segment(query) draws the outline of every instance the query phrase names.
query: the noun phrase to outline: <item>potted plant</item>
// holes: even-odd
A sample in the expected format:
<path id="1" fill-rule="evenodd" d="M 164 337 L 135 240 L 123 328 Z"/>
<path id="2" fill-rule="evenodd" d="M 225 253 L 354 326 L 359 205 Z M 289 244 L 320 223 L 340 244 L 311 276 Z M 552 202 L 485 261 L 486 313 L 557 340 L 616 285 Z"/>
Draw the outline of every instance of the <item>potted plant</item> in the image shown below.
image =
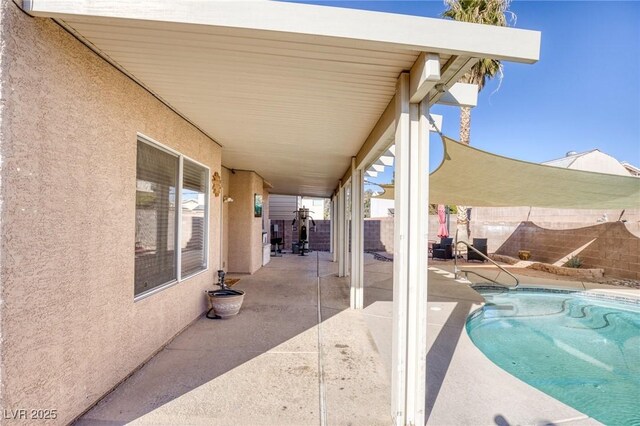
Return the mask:
<path id="1" fill-rule="evenodd" d="M 583 260 L 577 256 L 576 255 L 572 256 L 571 256 L 565 264 L 564 266 L 570 268 L 579 268 L 583 265 Z"/>
<path id="2" fill-rule="evenodd" d="M 518 256 L 520 260 L 526 260 L 530 259 L 531 255 L 530 251 L 528 250 L 519 250 L 518 252 Z"/>
<path id="3" fill-rule="evenodd" d="M 218 290 L 207 291 L 207 293 L 211 307 L 207 313 L 206 316 L 211 319 L 223 319 L 237 315 L 243 302 L 245 291 L 230 289 L 225 283 L 225 272 L 219 269 L 218 274 L 219 281 L 216 284 L 221 288 Z"/>

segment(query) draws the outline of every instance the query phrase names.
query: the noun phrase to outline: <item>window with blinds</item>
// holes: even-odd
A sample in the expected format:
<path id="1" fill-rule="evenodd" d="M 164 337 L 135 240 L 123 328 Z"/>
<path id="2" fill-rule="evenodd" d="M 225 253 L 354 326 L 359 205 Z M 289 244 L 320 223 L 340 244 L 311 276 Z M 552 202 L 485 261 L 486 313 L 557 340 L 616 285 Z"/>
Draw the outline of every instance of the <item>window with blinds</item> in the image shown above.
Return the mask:
<path id="1" fill-rule="evenodd" d="M 135 252 L 135 272 L 134 297 L 141 296 L 165 285 L 177 282 L 182 278 L 207 268 L 206 252 L 208 212 L 208 190 L 209 170 L 178 154 L 162 148 L 144 139 L 138 139 L 137 147 L 136 207 Z"/>
<path id="2" fill-rule="evenodd" d="M 208 175 L 208 170 L 184 158 L 183 163 L 182 198 L 181 261 L 181 274 L 185 276 L 205 269 L 206 265 L 205 253 L 206 215 L 206 202 Z"/>

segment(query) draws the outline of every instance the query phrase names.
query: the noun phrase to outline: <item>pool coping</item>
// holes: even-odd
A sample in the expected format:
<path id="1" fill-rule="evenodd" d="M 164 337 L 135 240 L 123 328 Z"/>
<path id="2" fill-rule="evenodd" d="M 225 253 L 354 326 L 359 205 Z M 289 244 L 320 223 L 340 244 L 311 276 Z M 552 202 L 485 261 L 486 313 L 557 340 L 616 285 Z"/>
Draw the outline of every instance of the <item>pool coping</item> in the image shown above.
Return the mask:
<path id="1" fill-rule="evenodd" d="M 543 293 L 566 294 L 578 295 L 584 297 L 598 300 L 611 301 L 640 308 L 640 297 L 634 294 L 612 294 L 607 291 L 605 294 L 602 290 L 580 290 L 561 288 L 555 288 L 547 286 L 532 286 L 529 284 L 525 287 L 509 288 L 496 285 L 479 284 L 470 286 L 474 291 L 491 290 L 498 289 L 507 292 L 534 292 Z"/>

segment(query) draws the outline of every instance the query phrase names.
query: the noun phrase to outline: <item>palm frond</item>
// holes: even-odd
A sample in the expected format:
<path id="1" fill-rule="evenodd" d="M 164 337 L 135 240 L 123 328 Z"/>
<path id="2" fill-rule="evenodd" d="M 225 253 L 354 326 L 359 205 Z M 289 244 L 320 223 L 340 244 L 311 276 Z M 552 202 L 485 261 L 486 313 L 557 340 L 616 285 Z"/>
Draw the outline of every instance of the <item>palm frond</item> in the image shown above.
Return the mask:
<path id="1" fill-rule="evenodd" d="M 513 12 L 509 11 L 511 0 L 444 0 L 445 5 L 449 8 L 441 16 L 459 21 L 499 26 L 508 26 L 510 23 L 515 24 L 516 16 Z"/>

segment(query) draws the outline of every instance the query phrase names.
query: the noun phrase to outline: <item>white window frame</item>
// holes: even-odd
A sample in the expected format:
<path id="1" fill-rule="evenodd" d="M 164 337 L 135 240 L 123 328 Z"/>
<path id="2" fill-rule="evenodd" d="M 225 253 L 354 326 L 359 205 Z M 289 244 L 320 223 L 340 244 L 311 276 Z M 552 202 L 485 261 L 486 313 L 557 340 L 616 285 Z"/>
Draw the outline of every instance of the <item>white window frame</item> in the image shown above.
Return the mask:
<path id="1" fill-rule="evenodd" d="M 210 266 L 209 261 L 210 203 L 211 181 L 211 170 L 208 166 L 181 153 L 137 131 L 136 148 L 137 150 L 137 141 L 142 142 L 178 158 L 178 173 L 175 200 L 175 232 L 174 245 L 176 252 L 176 278 L 166 283 L 153 288 L 134 296 L 134 303 L 160 292 L 168 288 L 208 271 Z M 181 266 L 182 254 L 181 244 L 182 234 L 182 201 L 183 179 L 183 168 L 184 158 L 206 170 L 205 186 L 204 237 L 204 247 L 205 267 L 201 270 L 182 276 Z"/>

